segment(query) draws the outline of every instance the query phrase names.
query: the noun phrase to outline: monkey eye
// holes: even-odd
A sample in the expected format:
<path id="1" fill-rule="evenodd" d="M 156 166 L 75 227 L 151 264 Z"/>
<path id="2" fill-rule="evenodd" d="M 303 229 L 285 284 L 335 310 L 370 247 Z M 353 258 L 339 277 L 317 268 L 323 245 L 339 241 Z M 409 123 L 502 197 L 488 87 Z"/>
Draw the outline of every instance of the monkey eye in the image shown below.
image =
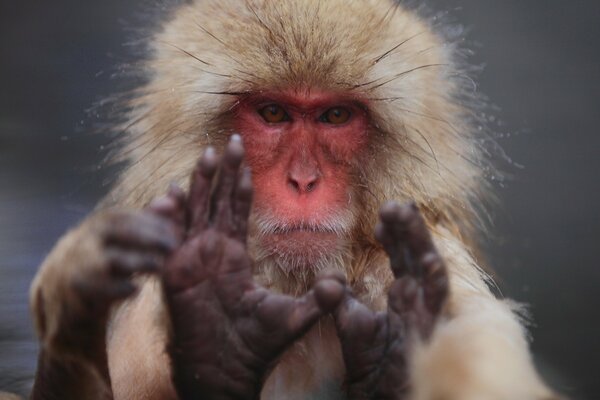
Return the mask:
<path id="1" fill-rule="evenodd" d="M 259 110 L 259 113 L 267 123 L 278 123 L 290 120 L 289 116 L 286 112 L 281 106 L 273 104 L 274 105 L 269 105 Z"/>
<path id="2" fill-rule="evenodd" d="M 347 108 L 341 107 L 335 107 L 326 111 L 319 119 L 320 121 L 331 124 L 337 125 L 346 123 L 351 117 L 351 112 Z"/>

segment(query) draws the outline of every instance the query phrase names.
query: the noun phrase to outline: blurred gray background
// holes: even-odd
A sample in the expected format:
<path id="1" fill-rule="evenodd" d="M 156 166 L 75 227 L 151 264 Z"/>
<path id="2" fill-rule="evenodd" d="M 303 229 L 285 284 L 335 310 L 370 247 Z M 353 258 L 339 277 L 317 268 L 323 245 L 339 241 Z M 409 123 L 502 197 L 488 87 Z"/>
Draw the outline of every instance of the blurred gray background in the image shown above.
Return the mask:
<path id="1" fill-rule="evenodd" d="M 504 124 L 491 124 L 507 154 L 519 165 L 504 166 L 514 177 L 498 189 L 502 206 L 494 210 L 494 233 L 486 239 L 489 257 L 500 278 L 500 286 L 506 295 L 530 304 L 535 323 L 531 329 L 536 362 L 556 388 L 575 399 L 600 399 L 600 292 L 600 264 L 596 258 L 600 242 L 600 185 L 600 11 L 599 0 L 433 0 L 429 2 L 435 9 L 444 9 L 468 28 L 469 47 L 477 51 L 471 62 L 486 65 L 478 81 L 479 87 L 500 109 L 494 114 Z M 119 65 L 131 59 L 132 47 L 124 44 L 132 37 L 127 27 L 148 24 L 138 13 L 144 13 L 148 3 L 118 0 L 91 1 L 71 0 L 0 1 L 0 389 L 27 393 L 35 366 L 36 352 L 27 305 L 28 286 L 40 262 L 63 232 L 85 216 L 107 189 L 103 184 L 108 172 L 95 170 L 108 139 L 91 133 L 102 118 L 86 111 L 96 102 L 129 83 L 111 78 Z"/>

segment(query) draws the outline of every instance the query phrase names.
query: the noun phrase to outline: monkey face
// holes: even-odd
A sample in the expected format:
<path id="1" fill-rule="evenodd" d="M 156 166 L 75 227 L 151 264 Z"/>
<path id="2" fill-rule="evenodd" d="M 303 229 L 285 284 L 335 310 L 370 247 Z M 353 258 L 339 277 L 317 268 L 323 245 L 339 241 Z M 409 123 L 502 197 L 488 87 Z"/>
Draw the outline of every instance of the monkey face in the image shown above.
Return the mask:
<path id="1" fill-rule="evenodd" d="M 168 26 L 153 39 L 153 54 L 145 66 L 150 81 L 129 105 L 126 144 L 119 156 L 130 163 L 109 199 L 125 205 L 144 205 L 173 180 L 183 185 L 205 146 L 221 146 L 232 133 L 242 134 L 256 194 L 251 217 L 249 241 L 257 269 L 269 271 L 275 256 L 277 268 L 301 264 L 330 266 L 333 262 L 343 270 L 361 254 L 381 251 L 372 235 L 379 205 L 388 200 L 412 201 L 431 210 L 428 214 L 450 221 L 470 221 L 475 209 L 469 204 L 478 197 L 482 158 L 477 143 L 469 139 L 474 130 L 461 103 L 463 95 L 451 54 L 437 35 L 421 19 L 393 7 L 378 7 L 370 2 L 307 1 L 251 2 L 209 0 L 194 2 L 177 10 Z"/>
<path id="2" fill-rule="evenodd" d="M 309 261 L 340 248 L 354 225 L 351 178 L 357 157 L 366 148 L 368 117 L 364 104 L 358 99 L 336 93 L 313 90 L 296 90 L 285 92 L 266 92 L 246 97 L 240 102 L 235 114 L 236 128 L 244 138 L 247 154 L 247 163 L 252 171 L 255 190 L 255 224 L 259 242 L 266 250 L 276 255 Z"/>

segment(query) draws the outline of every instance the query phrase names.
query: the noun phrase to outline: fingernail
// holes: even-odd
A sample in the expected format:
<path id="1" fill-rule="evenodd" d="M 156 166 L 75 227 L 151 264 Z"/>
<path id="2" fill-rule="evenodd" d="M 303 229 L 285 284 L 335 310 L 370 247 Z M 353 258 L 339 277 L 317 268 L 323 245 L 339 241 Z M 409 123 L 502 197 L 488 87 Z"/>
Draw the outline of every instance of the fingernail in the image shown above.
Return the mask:
<path id="1" fill-rule="evenodd" d="M 167 194 L 178 199 L 179 200 L 185 197 L 185 194 L 179 185 L 179 184 L 174 181 L 171 181 L 169 185 L 168 191 Z"/>
<path id="2" fill-rule="evenodd" d="M 212 146 L 207 146 L 204 152 L 204 157 L 211 157 L 215 156 L 216 152 L 214 147 Z"/>

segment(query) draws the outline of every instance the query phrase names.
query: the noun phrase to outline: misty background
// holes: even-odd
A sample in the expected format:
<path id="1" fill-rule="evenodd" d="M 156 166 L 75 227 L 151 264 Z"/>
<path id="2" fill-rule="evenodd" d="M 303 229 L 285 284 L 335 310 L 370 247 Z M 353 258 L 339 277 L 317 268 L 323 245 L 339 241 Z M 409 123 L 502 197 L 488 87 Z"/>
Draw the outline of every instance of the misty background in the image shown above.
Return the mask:
<path id="1" fill-rule="evenodd" d="M 478 87 L 498 108 L 491 126 L 514 165 L 501 164 L 513 177 L 497 188 L 501 205 L 493 210 L 494 226 L 485 241 L 490 262 L 500 278 L 498 283 L 506 296 L 528 303 L 533 316 L 532 346 L 538 366 L 555 388 L 575 399 L 597 399 L 600 393 L 600 264 L 597 259 L 600 242 L 600 129 L 600 2 L 596 0 L 430 0 L 432 8 L 450 11 L 451 17 L 467 27 L 467 46 L 477 52 L 470 62 L 486 66 L 477 81 Z M 150 24 L 139 18 L 150 2 L 160 11 L 160 2 L 125 1 L 37 0 L 20 1 L 0 0 L 0 389 L 27 394 L 34 371 L 37 351 L 28 310 L 28 288 L 37 268 L 61 234 L 87 215 L 108 188 L 102 184 L 112 171 L 98 171 L 95 166 L 102 160 L 106 137 L 91 133 L 103 119 L 87 109 L 129 83 L 111 77 L 120 64 L 132 59 L 131 28 Z"/>

